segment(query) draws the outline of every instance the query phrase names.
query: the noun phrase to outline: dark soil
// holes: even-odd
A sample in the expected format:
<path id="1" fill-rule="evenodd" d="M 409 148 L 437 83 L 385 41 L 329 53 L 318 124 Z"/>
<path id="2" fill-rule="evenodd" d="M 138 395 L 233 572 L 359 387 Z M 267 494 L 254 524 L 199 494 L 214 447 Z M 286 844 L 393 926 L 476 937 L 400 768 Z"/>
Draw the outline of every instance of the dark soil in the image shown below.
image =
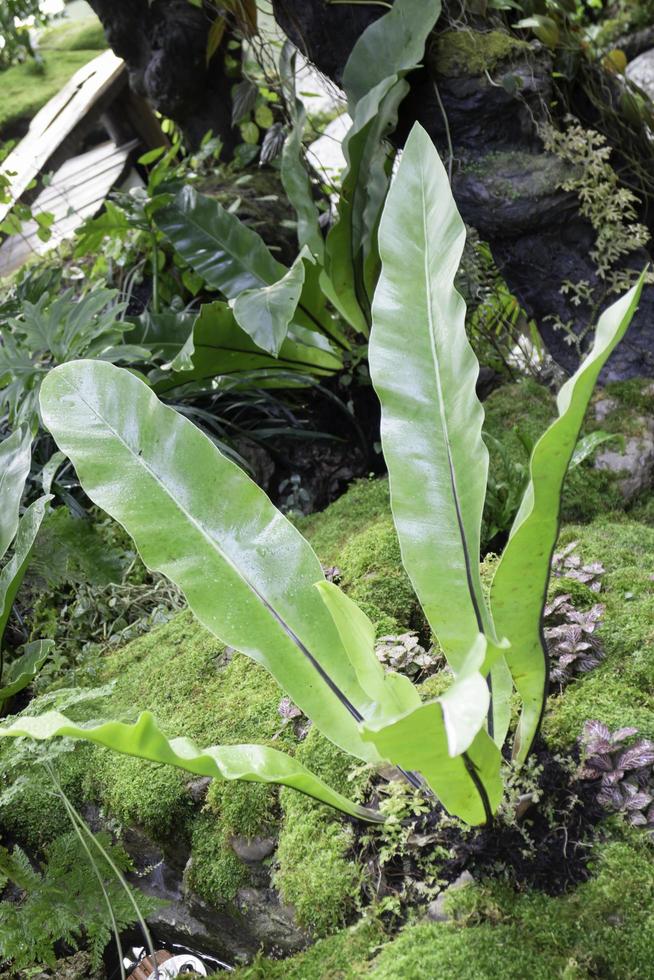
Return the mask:
<path id="1" fill-rule="evenodd" d="M 579 761 L 576 749 L 565 759 L 550 752 L 542 742 L 533 753 L 540 771 L 537 781 L 539 800 L 526 804 L 519 819 L 509 822 L 500 815 L 491 827 L 471 828 L 451 819 L 440 805 L 409 822 L 412 831 L 408 853 L 380 869 L 374 840 L 361 847 L 362 857 L 376 872 L 373 878 L 380 881 L 382 894 L 401 894 L 410 883 L 421 881 L 426 860 L 436 847 L 449 854 L 438 866 L 438 879 L 450 884 L 466 870 L 476 879 L 498 877 L 508 881 L 519 891 L 536 888 L 550 895 L 561 894 L 590 877 L 589 859 L 593 851 L 589 844 L 597 834 L 598 826 L 607 812 L 597 803 L 598 781 L 583 781 L 571 777 L 569 764 Z"/>

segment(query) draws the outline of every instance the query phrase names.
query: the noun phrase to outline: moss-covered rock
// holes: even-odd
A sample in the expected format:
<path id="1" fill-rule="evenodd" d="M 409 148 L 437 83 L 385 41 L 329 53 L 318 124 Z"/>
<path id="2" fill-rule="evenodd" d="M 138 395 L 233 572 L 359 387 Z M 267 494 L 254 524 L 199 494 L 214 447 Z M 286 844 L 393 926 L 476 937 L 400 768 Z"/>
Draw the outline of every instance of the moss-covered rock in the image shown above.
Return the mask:
<path id="1" fill-rule="evenodd" d="M 414 980 L 496 980 L 499 976 L 508 980 L 570 978 L 610 977 L 619 980 L 649 976 L 651 971 L 651 951 L 654 940 L 654 864 L 648 841 L 630 834 L 626 839 L 597 846 L 594 858 L 595 874 L 589 881 L 562 897 L 552 898 L 534 891 L 520 894 L 498 885 L 463 889 L 451 899 L 451 911 L 462 918 L 461 924 L 423 924 L 406 929 L 396 941 L 387 945 L 365 974 L 380 980 L 409 976 Z"/>
<path id="2" fill-rule="evenodd" d="M 429 64 L 437 74 L 449 77 L 457 77 L 475 75 L 483 75 L 485 71 L 491 71 L 499 64 L 528 58 L 532 55 L 529 43 L 517 39 L 510 34 L 497 30 L 482 32 L 467 29 L 445 31 L 437 37 L 429 52 Z"/>
<path id="3" fill-rule="evenodd" d="M 352 826 L 336 817 L 329 808 L 288 789 L 284 789 L 281 794 L 284 813 L 277 854 L 278 866 L 273 879 L 285 901 L 294 906 L 300 924 L 317 936 L 324 936 L 337 930 L 356 907 L 363 871 L 350 856 L 353 841 Z M 353 761 L 316 731 L 312 730 L 297 752 L 299 760 L 333 787 L 352 798 L 365 780 L 351 780 Z"/>
<path id="4" fill-rule="evenodd" d="M 526 477 L 530 448 L 556 415 L 555 399 L 548 389 L 530 380 L 523 380 L 518 383 L 504 386 L 492 393 L 485 403 L 485 431 L 490 437 L 490 484 L 511 485 L 517 489 Z M 611 470 L 598 468 L 592 456 L 570 471 L 566 480 L 562 502 L 562 521 L 567 522 L 590 521 L 598 515 L 625 510 L 625 501 L 621 486 L 624 475 L 619 469 Z M 637 380 L 609 384 L 595 395 L 584 424 L 583 435 L 599 430 L 627 438 L 643 430 L 643 415 L 653 414 L 652 398 L 646 391 L 651 382 Z M 596 412 L 596 405 L 610 401 L 610 410 Z M 494 515 L 486 509 L 486 526 L 492 526 Z M 633 506 L 643 506 L 643 499 L 633 500 Z M 615 444 L 606 445 L 620 447 L 617 438 Z"/>
<path id="5" fill-rule="evenodd" d="M 544 730 L 548 741 L 555 746 L 568 746 L 577 739 L 586 720 L 598 718 L 614 729 L 626 725 L 636 726 L 644 735 L 654 736 L 654 573 L 654 530 L 639 523 L 601 518 L 588 525 L 564 527 L 560 541 L 560 545 L 579 540 L 577 551 L 585 562 L 601 562 L 606 570 L 602 578 L 602 592 L 593 599 L 603 602 L 606 608 L 601 633 L 606 656 L 598 667 L 569 686 L 564 695 L 550 699 Z"/>

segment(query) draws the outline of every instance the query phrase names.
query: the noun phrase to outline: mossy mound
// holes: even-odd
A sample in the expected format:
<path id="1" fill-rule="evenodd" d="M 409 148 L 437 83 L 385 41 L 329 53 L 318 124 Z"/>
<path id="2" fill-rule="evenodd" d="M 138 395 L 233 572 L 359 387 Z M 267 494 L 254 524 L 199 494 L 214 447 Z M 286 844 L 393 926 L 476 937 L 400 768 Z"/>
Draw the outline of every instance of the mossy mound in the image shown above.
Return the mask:
<path id="1" fill-rule="evenodd" d="M 531 57 L 531 49 L 528 43 L 517 39 L 507 33 L 496 30 L 480 32 L 469 29 L 464 31 L 456 30 L 446 31 L 439 35 L 429 51 L 430 66 L 440 75 L 454 78 L 463 76 L 482 75 L 486 71 L 492 71 L 498 64 Z"/>
<path id="2" fill-rule="evenodd" d="M 337 568 L 340 574 L 339 584 L 363 609 L 375 625 L 378 636 L 399 633 L 411 628 L 427 633 L 427 624 L 402 563 L 398 538 L 391 516 L 388 480 L 357 480 L 345 495 L 319 514 L 299 519 L 300 531 L 311 541 L 323 564 Z"/>
<path id="3" fill-rule="evenodd" d="M 27 127 L 29 120 L 58 92 L 77 70 L 97 56 L 99 52 L 108 46 L 99 20 L 91 17 L 80 21 L 73 21 L 50 28 L 42 33 L 39 44 L 40 63 L 30 60 L 12 67 L 1 73 L 0 122 L 0 139 L 6 139 Z"/>
<path id="4" fill-rule="evenodd" d="M 606 655 L 601 664 L 582 679 L 577 680 L 567 688 L 563 696 L 551 699 L 544 727 L 545 736 L 553 746 L 569 746 L 580 734 L 584 721 L 597 718 L 613 729 L 634 725 L 645 735 L 654 737 L 654 569 L 654 530 L 636 522 L 600 518 L 589 525 L 564 527 L 560 540 L 560 545 L 579 540 L 577 550 L 585 563 L 600 561 L 607 570 L 602 577 L 602 591 L 593 598 L 605 604 L 606 609 L 601 633 Z"/>
<path id="5" fill-rule="evenodd" d="M 555 399 L 548 389 L 530 380 L 523 380 L 518 383 L 504 386 L 493 392 L 485 402 L 485 431 L 491 438 L 489 442 L 491 483 L 517 486 L 525 479 L 529 461 L 530 449 L 556 415 Z M 561 517 L 563 522 L 584 522 L 606 513 L 624 511 L 625 503 L 619 486 L 621 474 L 594 468 L 592 456 L 570 471 L 566 479 L 562 501 Z M 610 383 L 596 395 L 586 418 L 582 435 L 599 430 L 618 436 L 628 437 L 642 431 L 642 415 L 652 414 L 652 397 L 645 392 L 651 382 L 637 380 L 626 382 Z M 595 413 L 595 404 L 610 398 L 611 410 L 598 420 Z M 637 499 L 631 506 L 642 507 L 646 502 Z M 487 510 L 486 522 L 492 524 L 491 515 Z M 501 444 L 496 446 L 493 439 Z"/>

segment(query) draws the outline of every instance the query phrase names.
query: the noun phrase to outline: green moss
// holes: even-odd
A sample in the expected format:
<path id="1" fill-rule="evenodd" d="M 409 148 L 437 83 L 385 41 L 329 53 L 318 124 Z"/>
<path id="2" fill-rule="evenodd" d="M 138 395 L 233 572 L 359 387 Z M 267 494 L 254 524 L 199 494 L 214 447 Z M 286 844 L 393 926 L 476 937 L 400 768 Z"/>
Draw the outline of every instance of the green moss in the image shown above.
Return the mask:
<path id="1" fill-rule="evenodd" d="M 596 849 L 596 876 L 563 897 L 552 898 L 533 890 L 520 894 L 501 886 L 463 889 L 450 904 L 450 909 L 470 924 L 421 925 L 406 929 L 395 942 L 387 945 L 369 971 L 369 976 L 382 980 L 405 976 L 417 980 L 436 977 L 443 980 L 520 980 L 527 976 L 540 980 L 600 977 L 630 980 L 650 975 L 652 944 L 654 940 L 654 868 L 651 847 L 644 839 L 632 837 L 627 841 L 616 841 Z"/>
<path id="2" fill-rule="evenodd" d="M 554 396 L 546 389 L 529 379 L 515 384 L 503 386 L 492 393 L 484 404 L 486 416 L 484 430 L 502 445 L 502 452 L 490 440 L 490 480 L 500 484 L 513 481 L 517 487 L 525 480 L 531 448 L 556 415 Z M 589 459 L 568 473 L 565 484 L 562 501 L 562 520 L 566 522 L 587 521 L 601 514 L 623 509 L 624 503 L 618 485 L 619 479 L 616 474 L 595 469 Z M 616 413 L 614 421 L 615 429 L 596 421 L 591 409 L 586 419 L 584 433 L 599 429 L 624 432 L 633 422 L 633 410 Z"/>
<path id="3" fill-rule="evenodd" d="M 193 823 L 191 839 L 192 859 L 188 875 L 188 883 L 192 890 L 216 907 L 233 901 L 240 887 L 247 883 L 249 875 L 247 868 L 234 852 L 229 843 L 230 834 L 226 830 L 221 821 L 212 813 L 202 812 Z"/>
<path id="4" fill-rule="evenodd" d="M 429 56 L 430 63 L 437 73 L 449 77 L 456 77 L 482 74 L 493 69 L 500 63 L 519 59 L 523 60 L 532 56 L 529 44 L 501 31 L 479 32 L 467 29 L 446 31 L 439 35 L 432 47 Z"/>
<path id="5" fill-rule="evenodd" d="M 32 61 L 11 67 L 2 73 L 2 85 L 0 101 L 0 137 L 6 138 L 5 130 L 23 120 L 29 120 L 56 94 L 78 69 L 98 55 L 96 51 L 84 50 L 43 52 L 43 63 L 42 68 Z"/>
<path id="6" fill-rule="evenodd" d="M 116 679 L 116 689 L 110 707 L 113 716 L 133 712 L 133 705 L 152 710 L 167 734 L 184 734 L 200 745 L 273 742 L 277 748 L 292 750 L 296 741 L 290 729 L 283 730 L 277 708 L 283 694 L 269 674 L 243 655 L 225 653 L 224 648 L 187 613 L 108 658 L 108 673 Z M 230 901 L 249 873 L 233 851 L 229 839 L 236 833 L 255 834 L 270 825 L 277 798 L 277 788 L 265 785 L 213 784 L 204 811 L 199 817 L 186 787 L 191 777 L 175 769 L 146 765 L 140 761 L 98 749 L 88 790 L 124 824 L 141 824 L 154 838 L 188 837 L 192 845 L 191 885 L 207 900 L 221 904 Z"/>
<path id="7" fill-rule="evenodd" d="M 340 931 L 333 936 L 319 940 L 308 950 L 289 959 L 281 961 L 260 957 L 252 965 L 236 971 L 234 975 L 239 980 L 351 980 L 364 974 L 369 960 L 382 943 L 384 936 L 382 927 L 378 920 L 365 917 L 354 926 Z"/>
<path id="8" fill-rule="evenodd" d="M 355 907 L 363 871 L 349 855 L 353 843 L 351 827 L 345 823 L 329 808 L 290 790 L 284 789 L 281 794 L 284 816 L 278 846 L 279 867 L 274 876 L 274 882 L 285 901 L 294 905 L 299 923 L 318 937 L 326 935 L 342 926 Z M 313 728 L 296 754 L 299 760 L 333 787 L 352 798 L 365 777 L 353 782 L 348 778 L 352 769 L 352 761 Z"/>
<path id="9" fill-rule="evenodd" d="M 378 635 L 401 632 L 408 628 L 426 631 L 426 621 L 402 563 L 398 539 L 394 525 L 390 517 L 379 521 L 351 538 L 341 551 L 339 568 L 342 574 L 341 585 L 369 616 L 377 628 Z"/>
<path id="10" fill-rule="evenodd" d="M 39 50 L 42 54 L 45 51 L 101 51 L 107 48 L 108 44 L 100 21 L 95 16 L 82 19 L 70 20 L 49 27 L 39 35 Z"/>
<path id="11" fill-rule="evenodd" d="M 322 512 L 297 519 L 296 523 L 302 533 L 311 543 L 323 563 L 340 567 L 341 553 L 353 535 L 361 533 L 381 519 L 390 518 L 390 498 L 388 481 L 384 479 L 370 479 L 355 480 L 346 493 Z"/>
<path id="12" fill-rule="evenodd" d="M 587 526 L 565 527 L 561 535 L 560 546 L 578 539 L 578 551 L 584 562 L 601 561 L 605 567 L 601 593 L 593 598 L 604 603 L 606 608 L 601 634 L 606 654 L 600 666 L 568 687 L 564 695 L 550 700 L 544 730 L 547 738 L 554 745 L 569 746 L 580 734 L 584 721 L 596 718 L 614 728 L 632 724 L 649 736 L 654 736 L 654 590 L 652 556 L 654 552 L 654 529 L 629 521 L 616 522 L 604 517 Z"/>

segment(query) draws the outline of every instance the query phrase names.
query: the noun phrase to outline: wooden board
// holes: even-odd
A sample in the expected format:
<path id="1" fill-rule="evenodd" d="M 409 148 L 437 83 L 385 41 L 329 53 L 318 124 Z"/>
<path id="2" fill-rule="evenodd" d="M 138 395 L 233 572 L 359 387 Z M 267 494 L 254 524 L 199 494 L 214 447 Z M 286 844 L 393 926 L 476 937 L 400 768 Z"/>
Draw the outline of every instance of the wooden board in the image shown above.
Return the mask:
<path id="1" fill-rule="evenodd" d="M 96 106 L 102 106 L 112 99 L 115 93 L 127 85 L 127 70 L 124 62 L 108 49 L 79 70 L 53 99 L 48 102 L 33 119 L 27 134 L 2 164 L 3 173 L 11 174 L 11 191 L 13 202 L 18 201 L 31 183 L 58 151 L 63 143 Z M 0 222 L 6 217 L 14 204 L 0 204 Z"/>
<path id="2" fill-rule="evenodd" d="M 37 237 L 38 225 L 34 220 L 25 224 L 20 235 L 11 236 L 0 247 L 0 278 L 9 275 L 21 266 L 30 256 L 44 254 L 74 234 L 86 218 L 95 215 L 100 209 L 108 193 L 124 174 L 127 168 L 130 154 L 140 142 L 136 139 L 118 148 L 111 140 L 85 153 L 66 161 L 55 174 L 50 185 L 44 189 L 32 206 L 33 214 L 48 212 L 54 214 L 51 238 L 45 243 Z"/>

